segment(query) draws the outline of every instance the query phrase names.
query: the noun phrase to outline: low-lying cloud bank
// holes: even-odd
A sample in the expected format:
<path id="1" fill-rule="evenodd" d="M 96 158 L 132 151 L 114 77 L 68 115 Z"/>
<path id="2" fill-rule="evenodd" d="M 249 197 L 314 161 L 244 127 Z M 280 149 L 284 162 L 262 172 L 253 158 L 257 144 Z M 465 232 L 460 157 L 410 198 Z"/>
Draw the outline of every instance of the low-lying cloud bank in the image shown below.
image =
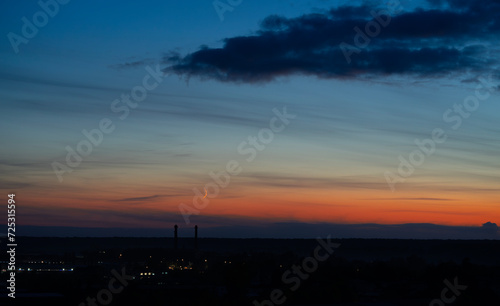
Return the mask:
<path id="1" fill-rule="evenodd" d="M 429 224 L 408 224 L 392 225 L 370 224 L 333 224 L 325 223 L 317 224 L 293 222 L 284 222 L 282 223 L 271 223 L 259 226 L 255 225 L 211 227 L 199 227 L 200 237 L 237 238 L 313 238 L 331 235 L 335 238 L 361 238 L 370 239 L 374 238 L 397 239 L 489 239 L 500 240 L 500 228 L 494 223 L 488 222 L 479 227 L 449 226 Z M 173 236 L 173 229 L 135 228 L 93 228 L 71 227 L 56 227 L 24 226 L 19 228 L 19 236 L 48 237 L 168 237 Z M 179 223 L 179 235 L 183 237 L 191 237 L 194 233 L 192 227 Z"/>

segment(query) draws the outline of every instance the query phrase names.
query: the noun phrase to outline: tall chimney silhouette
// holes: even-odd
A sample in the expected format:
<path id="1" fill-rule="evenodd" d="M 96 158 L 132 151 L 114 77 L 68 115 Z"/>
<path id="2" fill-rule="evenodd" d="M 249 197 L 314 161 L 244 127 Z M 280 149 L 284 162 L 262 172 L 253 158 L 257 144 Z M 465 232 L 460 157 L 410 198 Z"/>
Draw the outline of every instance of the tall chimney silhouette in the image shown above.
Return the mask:
<path id="1" fill-rule="evenodd" d="M 195 249 L 198 249 L 198 227 L 199 226 L 195 225 L 195 235 L 194 239 L 195 245 Z"/>
<path id="2" fill-rule="evenodd" d="M 178 247 L 178 227 L 176 224 L 174 227 L 174 249 L 177 249 Z"/>

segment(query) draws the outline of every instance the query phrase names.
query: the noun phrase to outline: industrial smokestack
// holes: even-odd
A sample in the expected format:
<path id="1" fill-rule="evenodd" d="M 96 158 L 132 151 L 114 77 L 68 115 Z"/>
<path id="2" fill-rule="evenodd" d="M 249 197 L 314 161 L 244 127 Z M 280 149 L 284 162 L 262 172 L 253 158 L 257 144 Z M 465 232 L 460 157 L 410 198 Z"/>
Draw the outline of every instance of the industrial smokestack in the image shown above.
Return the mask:
<path id="1" fill-rule="evenodd" d="M 176 224 L 174 227 L 174 249 L 177 249 L 178 247 L 178 227 Z"/>
<path id="2" fill-rule="evenodd" d="M 195 249 L 198 249 L 198 227 L 199 226 L 195 225 L 195 240 L 194 238 L 195 245 Z"/>

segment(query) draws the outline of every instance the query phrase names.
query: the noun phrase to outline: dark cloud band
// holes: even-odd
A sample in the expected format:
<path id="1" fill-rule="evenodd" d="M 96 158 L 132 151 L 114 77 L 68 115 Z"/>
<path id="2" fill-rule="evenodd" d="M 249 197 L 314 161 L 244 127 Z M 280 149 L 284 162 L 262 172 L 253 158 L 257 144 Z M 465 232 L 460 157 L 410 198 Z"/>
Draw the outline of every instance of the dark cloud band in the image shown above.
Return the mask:
<path id="1" fill-rule="evenodd" d="M 392 11 L 386 7 L 372 8 L 367 5 L 338 7 L 319 14 L 309 14 L 294 18 L 286 18 L 274 15 L 266 17 L 255 35 L 226 38 L 221 48 L 204 47 L 188 55 L 171 54 L 163 58 L 168 65 L 165 71 L 189 78 L 193 76 L 205 79 L 214 79 L 225 82 L 267 82 L 281 76 L 300 75 L 310 75 L 322 78 L 350 78 L 363 76 L 404 75 L 410 74 L 419 77 L 437 77 L 458 73 L 489 73 L 499 63 L 489 48 L 497 43 L 500 26 L 500 0 L 477 1 L 467 0 L 431 0 L 427 9 L 416 9 L 410 12 Z"/>

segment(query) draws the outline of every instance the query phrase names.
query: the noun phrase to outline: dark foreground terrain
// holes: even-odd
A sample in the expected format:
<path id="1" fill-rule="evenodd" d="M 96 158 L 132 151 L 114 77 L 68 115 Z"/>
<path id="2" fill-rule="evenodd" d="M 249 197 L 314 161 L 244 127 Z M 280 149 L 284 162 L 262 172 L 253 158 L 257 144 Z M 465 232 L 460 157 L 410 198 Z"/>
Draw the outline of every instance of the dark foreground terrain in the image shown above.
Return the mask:
<path id="1" fill-rule="evenodd" d="M 19 237 L 16 258 L 16 300 L 7 297 L 8 288 L 7 257 L 1 263 L 1 305 L 167 305 L 178 306 L 216 305 L 221 306 L 260 305 L 264 306 L 283 305 L 378 305 L 500 305 L 500 240 L 469 241 L 465 240 L 394 240 L 372 239 L 244 239 L 206 239 L 180 238 L 176 248 L 173 238 L 47 238 Z M 2 243 L 2 254 L 6 254 L 5 243 Z"/>

